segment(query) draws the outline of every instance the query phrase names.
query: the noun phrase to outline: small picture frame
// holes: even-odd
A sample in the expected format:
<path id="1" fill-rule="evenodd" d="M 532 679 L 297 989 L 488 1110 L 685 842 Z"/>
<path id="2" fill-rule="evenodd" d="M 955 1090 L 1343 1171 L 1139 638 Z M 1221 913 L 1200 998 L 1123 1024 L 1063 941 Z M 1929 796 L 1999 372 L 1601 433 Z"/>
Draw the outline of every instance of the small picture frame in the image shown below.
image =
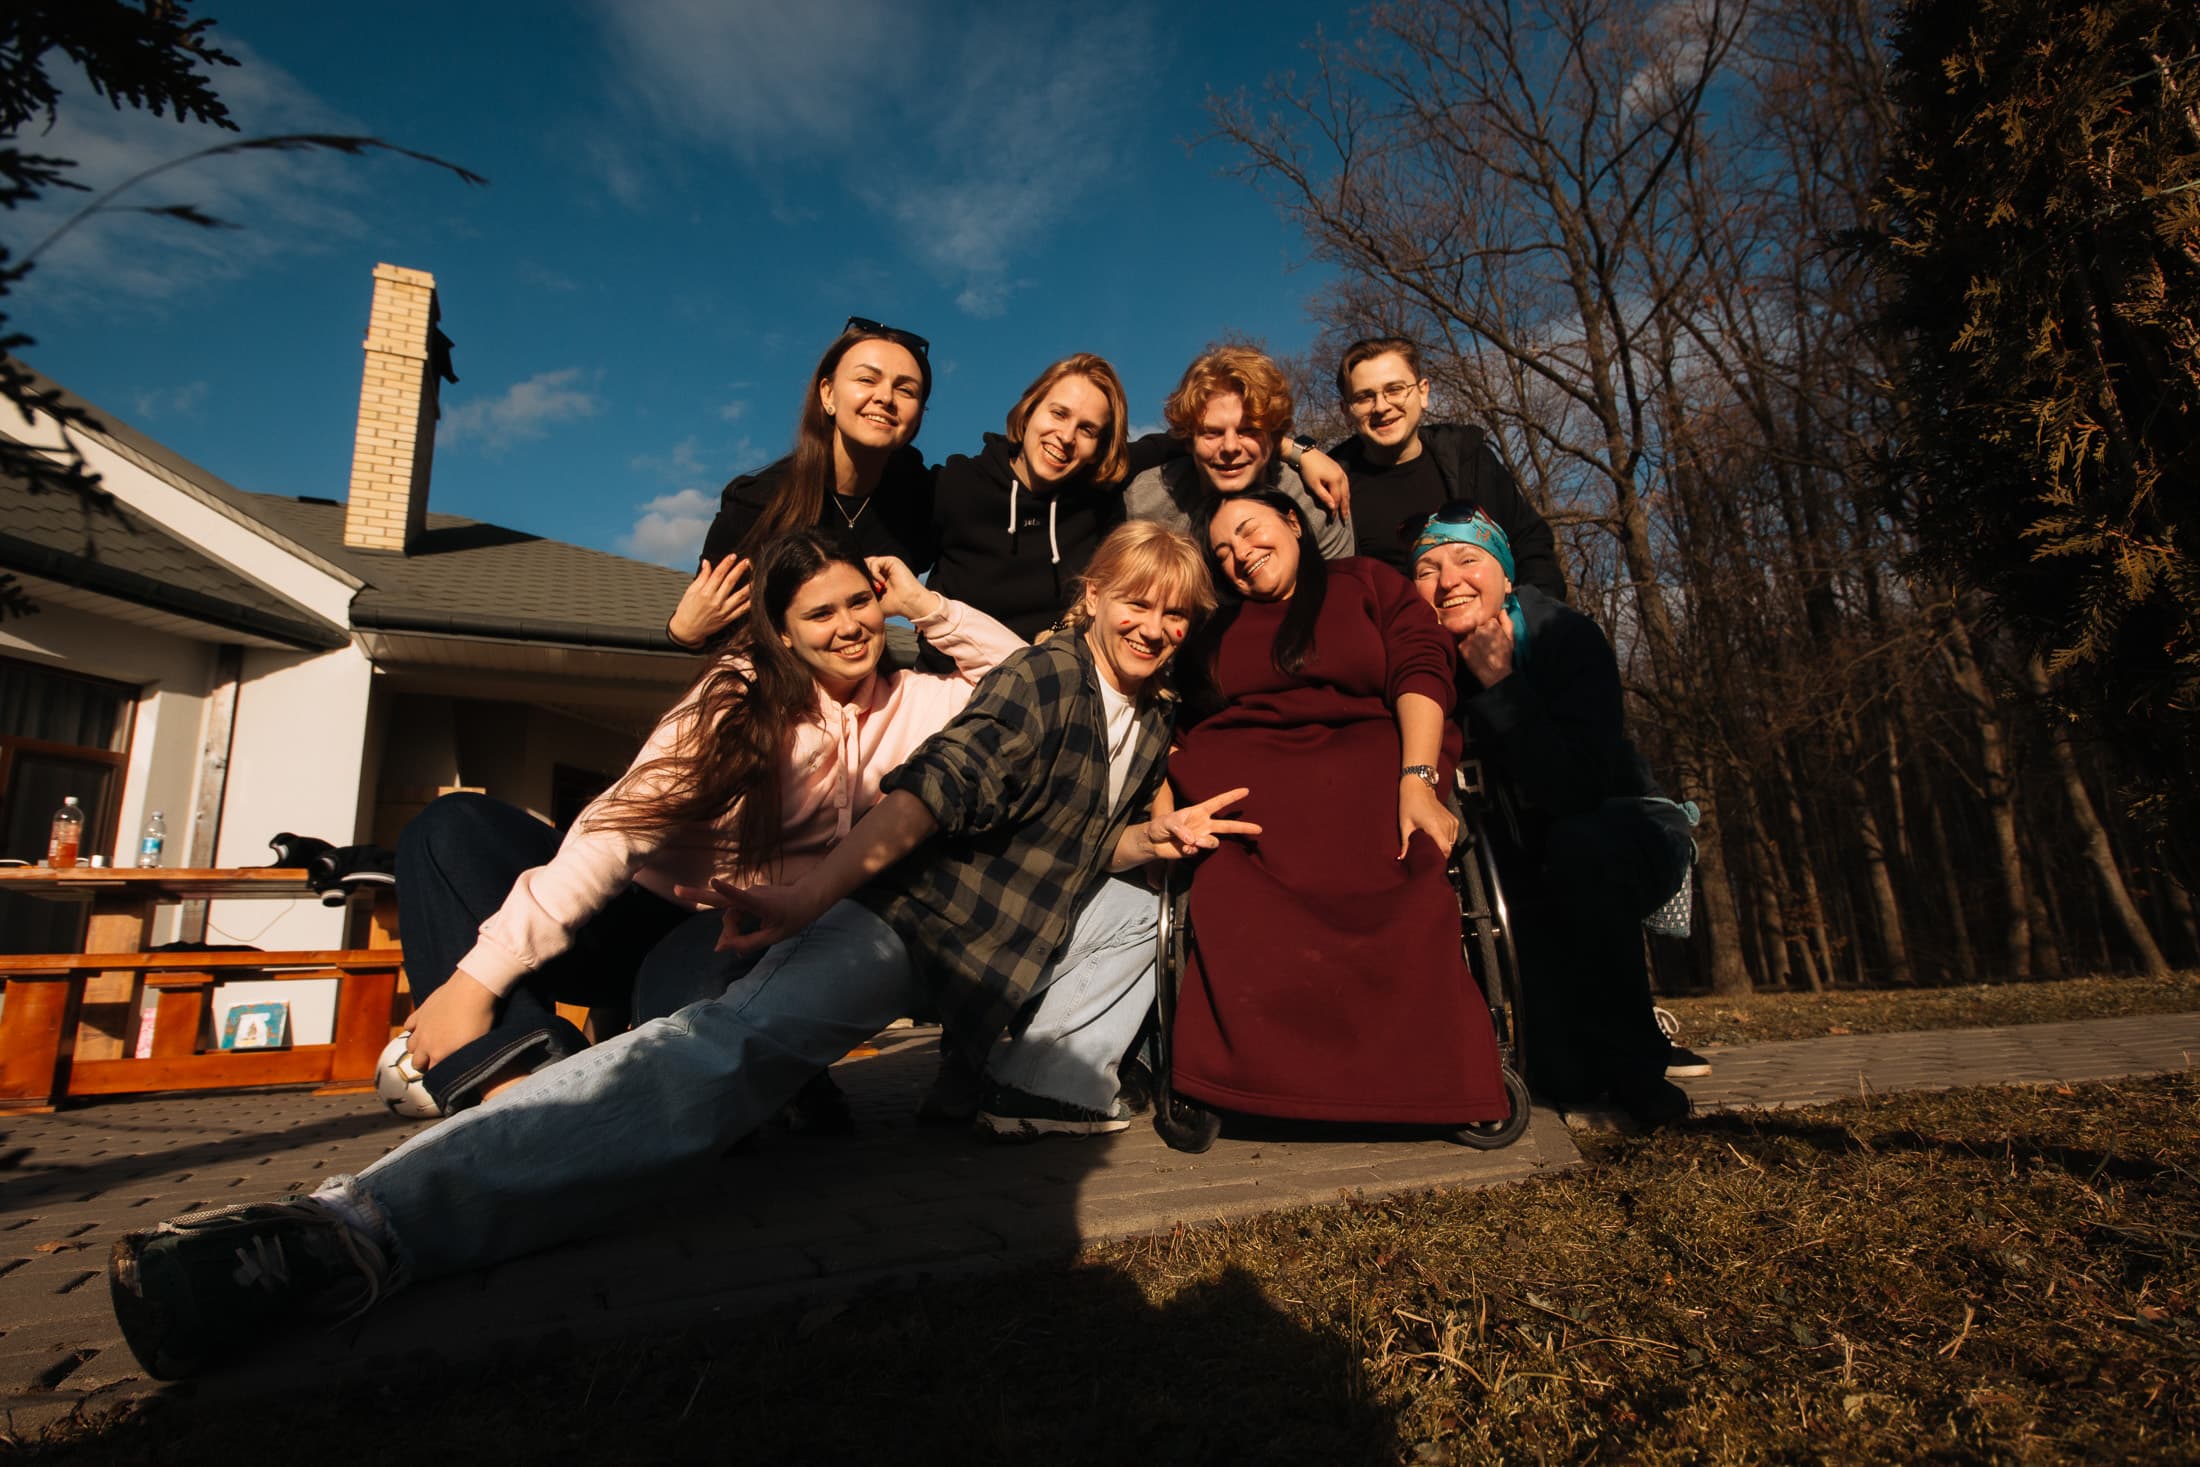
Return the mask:
<path id="1" fill-rule="evenodd" d="M 286 1001 L 234 1006 L 228 1013 L 219 1046 L 223 1050 L 283 1049 L 288 1047 L 290 1006 Z"/>

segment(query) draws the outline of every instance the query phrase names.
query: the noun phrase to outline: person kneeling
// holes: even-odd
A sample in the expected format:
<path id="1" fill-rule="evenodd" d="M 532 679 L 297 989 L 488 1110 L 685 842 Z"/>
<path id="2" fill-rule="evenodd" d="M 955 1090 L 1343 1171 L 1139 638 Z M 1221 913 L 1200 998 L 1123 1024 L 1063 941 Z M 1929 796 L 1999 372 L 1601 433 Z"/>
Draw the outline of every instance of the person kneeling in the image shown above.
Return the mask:
<path id="1" fill-rule="evenodd" d="M 1688 1116 L 1690 1097 L 1665 1077 L 1675 1052 L 1654 1021 L 1640 924 L 1680 887 L 1691 858 L 1688 816 L 1663 795 L 1625 728 L 1622 690 L 1613 648 L 1593 620 L 1528 586 L 1514 587 L 1511 546 L 1503 530 L 1476 506 L 1454 503 L 1430 519 L 1415 545 L 1415 584 L 1457 646 L 1458 708 L 1471 747 L 1513 796 L 1518 820 L 1494 822 L 1493 852 L 1504 879 L 1523 971 L 1526 1076 L 1534 1092 L 1571 1109 L 1607 1096 L 1637 1122 L 1651 1127 Z"/>

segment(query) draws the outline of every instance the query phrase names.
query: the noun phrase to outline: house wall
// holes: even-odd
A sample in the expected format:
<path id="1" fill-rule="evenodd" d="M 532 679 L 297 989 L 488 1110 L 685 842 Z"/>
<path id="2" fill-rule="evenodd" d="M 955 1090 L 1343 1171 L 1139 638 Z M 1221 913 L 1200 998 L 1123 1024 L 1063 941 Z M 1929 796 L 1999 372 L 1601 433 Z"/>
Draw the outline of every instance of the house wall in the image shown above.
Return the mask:
<path id="1" fill-rule="evenodd" d="M 269 839 L 281 832 L 315 836 L 341 846 L 361 841 L 359 789 L 364 778 L 373 669 L 356 646 L 321 654 L 247 649 L 240 674 L 225 806 L 214 862 L 222 866 L 260 865 L 270 861 Z M 314 949 L 342 946 L 345 913 L 314 902 L 221 901 L 209 904 L 208 941 L 244 942 L 267 948 Z"/>
<path id="2" fill-rule="evenodd" d="M 453 788 L 475 789 L 550 821 L 555 770 L 561 764 L 613 778 L 629 764 L 638 742 L 630 733 L 601 727 L 552 710 L 515 702 L 466 699 L 401 692 L 387 696 L 375 815 L 369 824 L 378 843 L 393 846 L 404 824 L 441 791 Z"/>

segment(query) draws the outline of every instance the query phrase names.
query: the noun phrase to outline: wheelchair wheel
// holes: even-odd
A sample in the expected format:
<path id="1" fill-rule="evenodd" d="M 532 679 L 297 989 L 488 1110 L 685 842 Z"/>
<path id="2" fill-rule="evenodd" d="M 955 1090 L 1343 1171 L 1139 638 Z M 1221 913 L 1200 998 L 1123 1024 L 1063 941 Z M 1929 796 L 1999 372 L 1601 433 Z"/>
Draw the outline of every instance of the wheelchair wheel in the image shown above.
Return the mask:
<path id="1" fill-rule="evenodd" d="M 1153 1126 L 1170 1149 L 1190 1154 L 1205 1153 L 1216 1142 L 1221 1129 L 1221 1116 L 1216 1112 L 1168 1091 L 1157 1097 Z"/>
<path id="2" fill-rule="evenodd" d="M 1474 1149 L 1489 1150 L 1501 1149 L 1514 1143 L 1525 1133 L 1531 1118 L 1531 1100 L 1526 1082 L 1511 1065 L 1502 1067 L 1501 1074 L 1511 1111 L 1504 1120 L 1460 1127 L 1451 1134 L 1451 1139 L 1457 1143 Z"/>

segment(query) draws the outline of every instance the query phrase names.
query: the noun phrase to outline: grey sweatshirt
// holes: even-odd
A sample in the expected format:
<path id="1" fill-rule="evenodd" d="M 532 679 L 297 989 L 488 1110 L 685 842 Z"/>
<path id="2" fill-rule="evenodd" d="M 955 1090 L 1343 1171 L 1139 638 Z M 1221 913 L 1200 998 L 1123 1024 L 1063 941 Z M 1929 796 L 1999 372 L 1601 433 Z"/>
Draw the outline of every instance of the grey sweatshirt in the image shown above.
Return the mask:
<path id="1" fill-rule="evenodd" d="M 1122 492 L 1126 518 L 1156 521 L 1188 534 L 1204 546 L 1204 526 L 1193 524 L 1192 515 L 1209 497 L 1193 460 L 1187 456 L 1137 474 Z M 1355 539 L 1349 516 L 1338 515 L 1322 506 L 1306 488 L 1294 470 L 1278 465 L 1275 487 L 1299 505 L 1325 560 L 1355 555 Z"/>

